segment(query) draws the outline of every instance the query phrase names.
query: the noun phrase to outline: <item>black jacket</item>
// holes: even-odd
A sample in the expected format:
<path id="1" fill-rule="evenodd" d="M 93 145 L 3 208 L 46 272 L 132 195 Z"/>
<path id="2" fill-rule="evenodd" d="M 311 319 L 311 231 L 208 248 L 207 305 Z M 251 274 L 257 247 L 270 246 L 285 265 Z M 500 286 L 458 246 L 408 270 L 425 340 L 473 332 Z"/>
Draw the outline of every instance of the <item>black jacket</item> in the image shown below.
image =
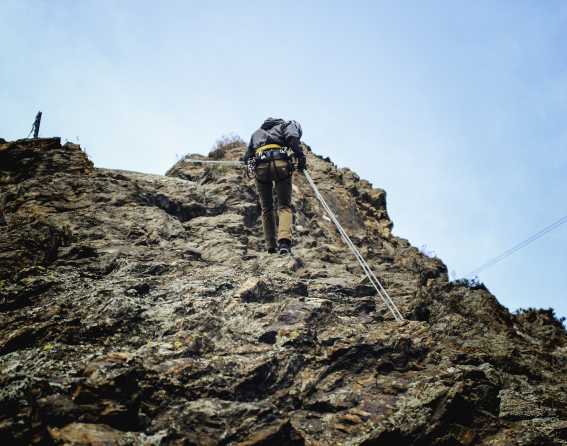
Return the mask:
<path id="1" fill-rule="evenodd" d="M 296 157 L 300 158 L 304 156 L 300 143 L 302 132 L 300 124 L 296 121 L 285 121 L 282 119 L 269 118 L 265 120 L 261 127 L 252 134 L 244 159 L 246 161 L 255 156 L 255 151 L 260 147 L 269 144 L 277 144 L 291 149 Z"/>

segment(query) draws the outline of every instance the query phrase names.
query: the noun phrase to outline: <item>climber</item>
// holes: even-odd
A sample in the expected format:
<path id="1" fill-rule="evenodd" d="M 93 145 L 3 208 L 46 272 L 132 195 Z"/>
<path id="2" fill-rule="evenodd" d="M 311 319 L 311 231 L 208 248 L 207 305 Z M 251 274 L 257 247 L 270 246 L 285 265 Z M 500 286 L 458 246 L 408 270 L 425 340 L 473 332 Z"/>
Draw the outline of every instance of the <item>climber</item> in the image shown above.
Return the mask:
<path id="1" fill-rule="evenodd" d="M 297 160 L 297 168 L 302 171 L 306 169 L 306 159 L 300 144 L 302 133 L 301 125 L 295 121 L 284 121 L 283 119 L 267 118 L 259 129 L 253 133 L 244 158 L 248 171 L 256 175 L 256 187 L 260 200 L 262 211 L 262 220 L 264 235 L 269 253 L 289 254 L 291 250 L 292 232 L 292 214 L 291 205 L 293 164 L 290 155 L 294 155 Z M 272 190 L 274 182 L 278 201 L 278 214 L 279 222 L 277 230 L 277 243 L 276 239 L 276 228 Z"/>

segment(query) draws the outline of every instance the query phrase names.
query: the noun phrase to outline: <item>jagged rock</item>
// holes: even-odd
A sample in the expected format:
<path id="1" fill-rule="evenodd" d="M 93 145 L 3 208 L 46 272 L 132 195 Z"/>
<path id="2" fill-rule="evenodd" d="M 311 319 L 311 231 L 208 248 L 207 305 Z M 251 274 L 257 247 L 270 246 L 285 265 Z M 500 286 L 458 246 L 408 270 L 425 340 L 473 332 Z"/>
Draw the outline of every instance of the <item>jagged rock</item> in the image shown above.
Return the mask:
<path id="1" fill-rule="evenodd" d="M 47 266 L 57 258 L 59 248 L 69 243 L 71 238 L 68 230 L 57 226 L 46 221 L 25 219 L 18 220 L 16 219 L 9 224 L 7 229 L 0 234 L 0 279 L 5 279 L 13 276 L 24 268 L 38 265 Z"/>
<path id="2" fill-rule="evenodd" d="M 499 395 L 500 403 L 500 410 L 499 417 L 503 419 L 514 420 L 542 418 L 547 418 L 555 416 L 556 412 L 551 406 L 547 406 L 542 397 L 537 395 L 527 385 L 518 391 L 508 389 L 500 391 Z"/>
<path id="3" fill-rule="evenodd" d="M 292 257 L 266 254 L 254 185 L 239 168 L 188 163 L 184 157 L 164 176 L 95 168 L 80 148 L 54 138 L 0 143 L 0 444 L 249 445 L 451 445 L 510 446 L 567 445 L 567 334 L 551 311 L 531 310 L 511 315 L 484 286 L 449 282 L 443 261 L 423 255 L 406 240 L 394 236 L 386 207 L 386 192 L 307 150 L 312 177 L 407 320 L 396 322 L 361 271 L 301 174 L 294 177 L 295 241 Z M 245 148 L 232 146 L 214 156 L 237 160 Z"/>
<path id="4" fill-rule="evenodd" d="M 60 429 L 56 428 L 49 428 L 49 434 L 56 444 L 75 446 L 98 446 L 117 445 L 124 446 L 133 444 L 132 437 L 128 438 L 127 434 L 103 424 L 72 423 Z"/>
<path id="5" fill-rule="evenodd" d="M 244 283 L 238 290 L 235 296 L 244 301 L 259 301 L 266 300 L 269 296 L 269 288 L 266 282 L 259 278 L 248 278 Z"/>
<path id="6" fill-rule="evenodd" d="M 286 421 L 267 428 L 254 434 L 248 439 L 244 441 L 236 443 L 237 446 L 266 446 L 280 444 L 280 445 L 299 446 L 305 445 L 305 440 L 298 431 L 294 429 L 290 422 Z"/>
<path id="7" fill-rule="evenodd" d="M 20 183 L 26 179 L 59 174 L 63 172 L 74 174 L 88 174 L 94 168 L 92 163 L 76 144 L 68 143 L 61 147 L 59 138 L 43 138 L 31 140 L 26 139 L 10 142 L 0 141 L 0 185 Z"/>

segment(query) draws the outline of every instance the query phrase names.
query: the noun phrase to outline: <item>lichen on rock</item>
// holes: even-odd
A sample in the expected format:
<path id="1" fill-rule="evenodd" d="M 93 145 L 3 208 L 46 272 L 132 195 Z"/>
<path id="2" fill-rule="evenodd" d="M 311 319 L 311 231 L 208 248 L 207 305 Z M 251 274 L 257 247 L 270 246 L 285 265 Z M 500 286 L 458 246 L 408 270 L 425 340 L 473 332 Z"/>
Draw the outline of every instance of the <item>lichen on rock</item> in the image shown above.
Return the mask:
<path id="1" fill-rule="evenodd" d="M 54 138 L 0 143 L 0 444 L 235 445 L 527 445 L 567 445 L 567 334 L 549 312 L 534 310 L 511 315 L 486 288 L 449 282 L 443 261 L 428 257 L 393 233 L 384 191 L 306 149 L 312 177 L 407 320 L 397 323 L 378 298 L 319 204 L 302 175 L 294 177 L 295 241 L 291 258 L 265 253 L 254 185 L 240 169 L 188 163 L 184 157 L 164 176 L 95 168 L 80 147 Z M 213 156 L 236 161 L 245 149 L 236 145 Z"/>

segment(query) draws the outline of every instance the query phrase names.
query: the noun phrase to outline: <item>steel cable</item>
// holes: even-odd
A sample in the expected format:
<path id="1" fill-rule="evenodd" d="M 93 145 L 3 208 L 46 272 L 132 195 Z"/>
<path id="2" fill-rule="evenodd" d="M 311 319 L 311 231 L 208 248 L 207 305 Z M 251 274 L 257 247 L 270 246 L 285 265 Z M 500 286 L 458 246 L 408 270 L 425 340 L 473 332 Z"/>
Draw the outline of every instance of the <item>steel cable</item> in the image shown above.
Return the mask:
<path id="1" fill-rule="evenodd" d="M 561 218 L 550 225 L 544 228 L 526 239 L 484 263 L 480 266 L 468 273 L 465 277 L 470 278 L 475 277 L 480 272 L 498 263 L 528 245 L 567 222 L 567 215 Z"/>

